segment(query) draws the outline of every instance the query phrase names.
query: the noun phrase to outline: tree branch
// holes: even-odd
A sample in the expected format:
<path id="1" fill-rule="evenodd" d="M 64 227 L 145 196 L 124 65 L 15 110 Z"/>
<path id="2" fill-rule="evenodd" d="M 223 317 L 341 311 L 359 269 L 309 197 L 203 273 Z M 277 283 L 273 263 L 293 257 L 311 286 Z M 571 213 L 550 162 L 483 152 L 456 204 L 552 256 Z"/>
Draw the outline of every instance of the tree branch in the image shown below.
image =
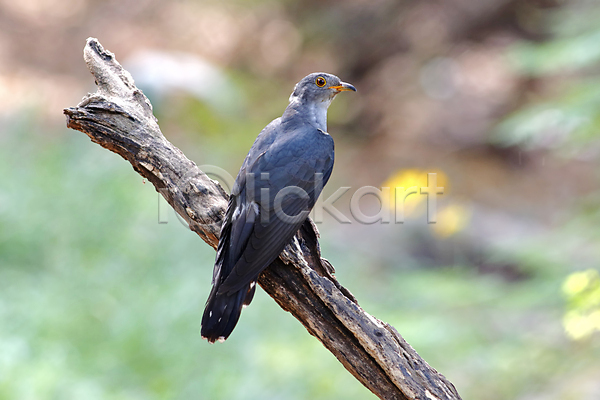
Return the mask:
<path id="1" fill-rule="evenodd" d="M 364 385 L 382 399 L 461 399 L 450 381 L 426 363 L 393 327 L 367 314 L 348 291 L 332 276 L 333 267 L 320 256 L 316 228 L 309 219 L 278 259 L 260 275 L 259 284 L 285 310 L 291 313 Z M 84 59 L 96 81 L 98 91 L 85 97 L 78 106 L 64 110 L 68 127 L 85 133 L 96 143 L 120 155 L 128 161 L 138 173 L 149 180 L 175 210 L 206 243 L 216 249 L 222 220 L 227 206 L 228 196 L 217 182 L 210 179 L 177 148 L 165 139 L 152 112 L 151 104 L 141 91 L 137 89 L 130 74 L 121 67 L 112 53 L 106 51 L 96 39 L 89 38 L 84 49 Z"/>

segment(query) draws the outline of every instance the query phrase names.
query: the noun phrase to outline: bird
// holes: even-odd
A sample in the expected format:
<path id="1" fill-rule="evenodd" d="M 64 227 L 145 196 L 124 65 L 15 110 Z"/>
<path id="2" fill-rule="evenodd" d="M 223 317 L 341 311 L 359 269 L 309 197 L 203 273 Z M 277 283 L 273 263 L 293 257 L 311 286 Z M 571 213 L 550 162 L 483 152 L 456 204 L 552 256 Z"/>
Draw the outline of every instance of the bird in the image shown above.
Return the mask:
<path id="1" fill-rule="evenodd" d="M 225 217 L 222 223 L 212 280 L 212 286 L 201 321 L 201 336 L 211 343 L 227 339 L 239 320 L 242 308 L 250 304 L 254 295 L 259 274 L 277 258 L 305 221 L 332 173 L 334 161 L 334 141 L 327 131 L 327 109 L 336 95 L 343 91 L 357 91 L 354 86 L 331 74 L 320 72 L 307 75 L 296 84 L 289 98 L 289 103 L 281 117 L 274 119 L 260 132 L 242 164 L 232 189 Z"/>

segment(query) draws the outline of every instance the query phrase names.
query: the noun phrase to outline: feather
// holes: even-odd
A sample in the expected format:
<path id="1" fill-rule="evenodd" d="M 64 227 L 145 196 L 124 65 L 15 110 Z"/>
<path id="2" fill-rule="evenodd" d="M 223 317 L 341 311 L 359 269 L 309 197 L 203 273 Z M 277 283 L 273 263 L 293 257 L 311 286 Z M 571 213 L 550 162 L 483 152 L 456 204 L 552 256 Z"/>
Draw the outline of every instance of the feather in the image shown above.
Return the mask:
<path id="1" fill-rule="evenodd" d="M 249 305 L 253 298 L 259 274 L 277 258 L 305 221 L 332 172 L 334 160 L 334 141 L 326 132 L 325 114 L 314 115 L 316 108 L 321 113 L 326 111 L 327 106 L 335 94 L 328 88 L 313 89 L 316 76 L 326 76 L 331 86 L 340 85 L 339 78 L 328 74 L 311 74 L 297 84 L 283 116 L 274 120 L 261 131 L 245 159 L 236 179 L 222 227 L 213 274 L 212 287 L 203 315 L 201 333 L 209 342 L 225 340 L 231 333 L 237 323 L 243 306 Z"/>

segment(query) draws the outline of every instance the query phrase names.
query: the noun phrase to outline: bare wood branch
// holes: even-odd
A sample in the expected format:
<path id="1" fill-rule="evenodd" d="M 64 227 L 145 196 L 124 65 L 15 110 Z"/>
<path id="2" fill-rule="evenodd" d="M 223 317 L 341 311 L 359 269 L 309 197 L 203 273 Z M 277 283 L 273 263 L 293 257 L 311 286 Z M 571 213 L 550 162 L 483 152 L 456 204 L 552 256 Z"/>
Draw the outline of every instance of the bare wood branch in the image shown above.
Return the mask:
<path id="1" fill-rule="evenodd" d="M 309 219 L 279 258 L 260 275 L 259 284 L 285 310 L 290 312 L 364 385 L 382 399 L 461 399 L 452 383 L 425 362 L 392 326 L 375 318 L 364 311 L 350 293 L 333 277 L 331 264 L 320 257 L 316 228 Z M 203 240 L 214 248 L 218 242 L 221 223 L 229 198 L 220 185 L 209 178 L 177 148 L 164 138 L 153 114 L 150 102 L 135 85 L 131 75 L 121 67 L 112 53 L 106 51 L 96 39 L 89 38 L 84 49 L 84 59 L 96 81 L 98 91 L 85 97 L 78 106 L 64 110 L 68 127 L 85 133 L 96 143 L 120 155 L 132 164 L 135 170 L 150 181 L 176 211 Z"/>

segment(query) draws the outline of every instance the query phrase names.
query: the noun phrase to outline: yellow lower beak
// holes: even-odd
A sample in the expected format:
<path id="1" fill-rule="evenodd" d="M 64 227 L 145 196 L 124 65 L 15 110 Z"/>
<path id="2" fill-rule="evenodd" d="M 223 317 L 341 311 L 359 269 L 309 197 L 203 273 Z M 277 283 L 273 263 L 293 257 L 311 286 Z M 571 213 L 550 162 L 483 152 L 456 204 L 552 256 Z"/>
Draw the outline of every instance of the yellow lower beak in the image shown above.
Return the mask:
<path id="1" fill-rule="evenodd" d="M 355 91 L 356 93 L 357 89 L 354 86 L 348 83 L 344 82 L 340 82 L 340 85 L 334 86 L 330 86 L 329 89 L 335 89 L 339 91 Z"/>

